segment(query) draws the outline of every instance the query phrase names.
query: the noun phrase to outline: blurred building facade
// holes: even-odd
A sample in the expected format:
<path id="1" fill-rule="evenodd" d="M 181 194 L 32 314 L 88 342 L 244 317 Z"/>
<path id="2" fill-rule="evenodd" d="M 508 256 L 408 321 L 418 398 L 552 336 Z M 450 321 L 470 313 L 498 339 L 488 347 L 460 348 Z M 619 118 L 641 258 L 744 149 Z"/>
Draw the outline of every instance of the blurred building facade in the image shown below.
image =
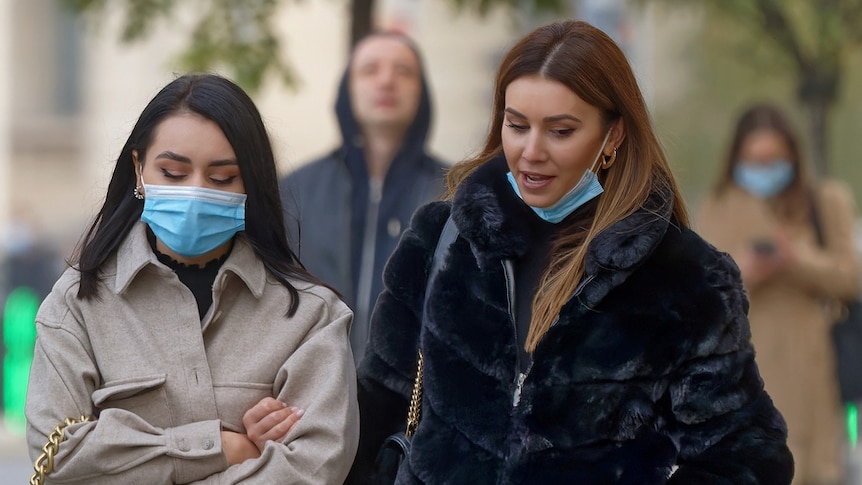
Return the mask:
<path id="1" fill-rule="evenodd" d="M 62 8 L 56 0 L 8 0 L 0 11 L 10 28 L 3 31 L 0 71 L 7 74 L 0 83 L 0 174 L 5 190 L 0 191 L 0 229 L 6 242 L 9 222 L 23 211 L 38 236 L 50 241 L 67 257 L 101 200 L 114 160 L 143 105 L 181 69 L 173 62 L 183 43 L 194 13 L 191 9 L 169 22 L 160 22 L 148 40 L 131 45 L 119 43 L 120 11 L 96 22 L 84 22 Z M 507 12 L 500 9 L 483 18 L 469 12 L 459 13 L 448 2 L 427 0 L 378 0 L 377 19 L 381 27 L 398 28 L 414 36 L 422 48 L 433 92 L 435 113 L 430 142 L 433 152 L 454 163 L 480 148 L 487 126 L 494 72 L 501 55 L 519 35 L 551 18 L 522 10 Z M 333 106 L 337 85 L 348 55 L 348 2 L 318 0 L 298 3 L 286 2 L 274 24 L 281 29 L 286 57 L 299 75 L 299 85 L 292 89 L 272 80 L 254 95 L 272 137 L 283 173 L 337 145 L 339 136 Z M 652 15 L 632 15 L 626 1 L 573 0 L 571 9 L 615 36 L 631 58 L 646 92 L 655 94 L 653 77 L 662 61 L 656 57 Z"/>
<path id="2" fill-rule="evenodd" d="M 174 61 L 195 17 L 194 2 L 171 22 L 161 22 L 146 41 L 129 45 L 119 43 L 120 12 L 88 24 L 61 8 L 59 0 L 0 0 L 0 290 L 0 305 L 18 279 L 5 275 L 12 256 L 33 257 L 20 252 L 24 244 L 38 249 L 42 271 L 57 273 L 100 204 L 117 154 L 146 102 L 181 70 Z M 381 27 L 401 29 L 415 38 L 421 47 L 433 93 L 434 117 L 430 140 L 431 151 L 453 163 L 480 149 L 488 126 L 495 66 L 516 38 L 553 17 L 523 9 L 495 12 L 483 18 L 471 13 L 457 13 L 448 0 L 377 0 L 377 19 Z M 285 0 L 274 23 L 280 27 L 285 56 L 298 73 L 299 84 L 293 89 L 272 81 L 254 96 L 272 138 L 282 173 L 337 146 L 339 133 L 333 107 L 337 86 L 348 56 L 349 12 L 347 0 L 310 0 L 295 2 Z M 683 56 L 688 41 L 701 25 L 703 13 L 689 9 L 640 8 L 635 0 L 570 0 L 570 15 L 589 21 L 614 37 L 628 56 L 653 113 L 679 108 L 694 81 Z M 672 146 L 680 141 L 658 126 L 664 142 Z M 716 158 L 698 142 L 695 157 Z M 31 282 L 40 297 L 45 290 L 42 283 Z M 24 275 L 36 266 L 18 267 Z M 677 174 L 683 181 L 688 174 L 681 169 Z M 5 454 L 0 438 L 0 458 Z"/>

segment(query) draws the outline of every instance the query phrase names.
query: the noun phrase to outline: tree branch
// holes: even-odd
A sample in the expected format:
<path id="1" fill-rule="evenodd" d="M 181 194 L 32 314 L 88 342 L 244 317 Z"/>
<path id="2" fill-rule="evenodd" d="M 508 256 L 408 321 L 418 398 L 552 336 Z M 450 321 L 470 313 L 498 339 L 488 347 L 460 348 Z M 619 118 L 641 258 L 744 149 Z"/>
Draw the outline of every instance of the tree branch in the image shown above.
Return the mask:
<path id="1" fill-rule="evenodd" d="M 779 6 L 772 0 L 754 0 L 761 15 L 763 22 L 762 26 L 765 32 L 776 41 L 780 48 L 788 52 L 795 61 L 800 70 L 804 70 L 809 66 L 810 62 L 803 51 L 795 33 L 786 16 Z"/>

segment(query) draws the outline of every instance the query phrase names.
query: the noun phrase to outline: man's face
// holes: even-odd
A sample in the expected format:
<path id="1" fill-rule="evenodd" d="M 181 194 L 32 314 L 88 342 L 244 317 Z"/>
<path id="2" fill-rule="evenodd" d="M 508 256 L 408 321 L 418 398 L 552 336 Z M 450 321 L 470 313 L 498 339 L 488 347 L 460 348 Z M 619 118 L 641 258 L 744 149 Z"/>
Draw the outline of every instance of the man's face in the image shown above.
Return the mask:
<path id="1" fill-rule="evenodd" d="M 419 62 L 411 49 L 397 38 L 380 36 L 366 39 L 357 46 L 354 52 L 349 74 L 349 86 L 353 115 L 363 128 L 405 129 L 411 124 L 417 113 L 421 95 L 421 83 Z"/>

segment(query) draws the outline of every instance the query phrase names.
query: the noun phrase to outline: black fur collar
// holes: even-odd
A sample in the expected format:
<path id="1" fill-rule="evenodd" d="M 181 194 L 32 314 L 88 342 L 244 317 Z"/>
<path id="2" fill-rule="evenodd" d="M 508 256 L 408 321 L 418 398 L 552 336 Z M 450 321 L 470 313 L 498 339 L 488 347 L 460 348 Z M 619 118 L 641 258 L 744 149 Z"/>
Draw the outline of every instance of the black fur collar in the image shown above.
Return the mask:
<path id="1" fill-rule="evenodd" d="M 483 260 L 492 260 L 516 258 L 526 253 L 530 240 L 525 218 L 534 216 L 530 208 L 514 193 L 506 179 L 508 168 L 502 155 L 486 163 L 464 180 L 453 199 L 452 214 L 461 235 L 470 242 L 473 252 Z M 616 276 L 622 279 L 651 254 L 666 232 L 672 215 L 673 197 L 669 191 L 655 191 L 644 205 L 629 216 L 617 222 L 597 236 L 590 245 L 586 259 L 586 275 L 595 276 L 607 271 L 625 273 Z"/>

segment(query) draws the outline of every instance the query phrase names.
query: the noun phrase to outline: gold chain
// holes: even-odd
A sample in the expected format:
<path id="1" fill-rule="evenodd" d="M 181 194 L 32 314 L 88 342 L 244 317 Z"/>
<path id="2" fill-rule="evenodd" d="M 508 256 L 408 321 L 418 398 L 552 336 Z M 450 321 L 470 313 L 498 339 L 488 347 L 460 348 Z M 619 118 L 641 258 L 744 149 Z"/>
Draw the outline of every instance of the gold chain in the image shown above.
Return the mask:
<path id="1" fill-rule="evenodd" d="M 54 465 L 54 457 L 59 449 L 59 445 L 66 439 L 64 432 L 65 428 L 71 425 L 91 421 L 92 417 L 82 416 L 78 419 L 70 418 L 66 418 L 64 422 L 58 425 L 48 437 L 48 441 L 42 449 L 43 453 L 36 459 L 34 466 L 35 472 L 28 483 L 31 485 L 39 485 L 43 484 L 46 476 L 53 471 Z"/>
<path id="2" fill-rule="evenodd" d="M 414 433 L 418 426 L 421 408 L 422 387 L 423 367 L 423 355 L 420 349 L 418 356 L 417 372 L 412 393 L 410 405 L 408 413 L 407 426 L 405 432 L 405 436 L 409 438 Z"/>

